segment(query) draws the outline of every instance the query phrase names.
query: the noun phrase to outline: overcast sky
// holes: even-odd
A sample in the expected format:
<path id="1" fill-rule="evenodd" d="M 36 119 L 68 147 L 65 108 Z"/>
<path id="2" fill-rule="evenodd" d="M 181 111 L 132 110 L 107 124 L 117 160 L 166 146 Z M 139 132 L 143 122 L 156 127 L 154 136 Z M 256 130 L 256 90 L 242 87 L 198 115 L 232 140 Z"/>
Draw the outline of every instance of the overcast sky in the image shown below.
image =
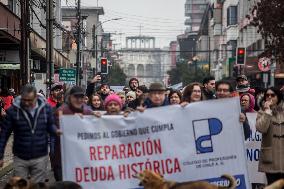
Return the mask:
<path id="1" fill-rule="evenodd" d="M 103 7 L 105 11 L 105 15 L 100 18 L 102 21 L 115 18 L 123 18 L 117 21 L 113 21 L 103 24 L 105 32 L 115 32 L 122 35 L 117 35 L 112 37 L 115 39 L 114 43 L 122 43 L 123 47 L 125 44 L 125 37 L 128 36 L 140 35 L 140 29 L 142 35 L 152 36 L 156 37 L 156 46 L 161 47 L 168 46 L 171 40 L 176 40 L 176 35 L 183 33 L 185 28 L 184 23 L 185 18 L 184 15 L 184 6 L 185 0 L 99 0 L 98 5 Z M 82 0 L 82 6 L 97 6 L 97 0 Z M 70 5 L 73 0 L 68 0 Z M 65 0 L 61 0 L 64 2 Z"/>

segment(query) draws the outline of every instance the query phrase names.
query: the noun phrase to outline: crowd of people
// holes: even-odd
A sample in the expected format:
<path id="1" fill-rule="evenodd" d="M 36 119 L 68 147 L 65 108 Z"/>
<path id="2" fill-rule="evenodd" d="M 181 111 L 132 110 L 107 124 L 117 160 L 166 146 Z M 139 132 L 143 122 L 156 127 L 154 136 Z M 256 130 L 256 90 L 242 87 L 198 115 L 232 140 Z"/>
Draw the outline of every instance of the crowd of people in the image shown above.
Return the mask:
<path id="1" fill-rule="evenodd" d="M 59 117 L 62 115 L 93 115 L 99 117 L 103 115 L 121 115 L 128 116 L 128 114 L 134 111 L 144 112 L 147 108 L 152 108 L 173 105 L 187 106 L 188 104 L 207 100 L 220 99 L 239 96 L 240 100 L 241 112 L 239 116 L 239 120 L 242 124 L 245 139 L 250 137 L 250 127 L 245 113 L 252 112 L 258 112 L 256 127 L 258 131 L 262 133 L 263 137 L 259 167 L 260 170 L 266 173 L 269 184 L 280 178 L 284 178 L 284 134 L 284 114 L 283 91 L 274 87 L 266 89 L 252 89 L 246 75 L 240 75 L 236 80 L 236 87 L 234 88 L 231 82 L 222 80 L 215 83 L 215 78 L 210 76 L 205 78 L 202 83 L 195 82 L 188 85 L 181 90 L 177 90 L 166 88 L 162 83 L 151 83 L 148 87 L 144 85 L 139 85 L 139 81 L 136 77 L 129 80 L 129 87 L 124 87 L 122 91 L 116 92 L 110 89 L 109 85 L 105 83 L 101 84 L 101 78 L 98 74 L 92 80 L 85 90 L 77 85 L 67 89 L 61 84 L 57 83 L 51 86 L 49 97 L 46 99 L 42 92 L 38 92 L 32 85 L 28 85 L 24 86 L 19 96 L 16 96 L 14 91 L 2 90 L 0 94 L 1 119 L 0 142 L 0 168 L 4 163 L 3 159 L 5 147 L 8 139 L 12 132 L 14 133 L 14 144 L 13 148 L 14 158 L 14 167 L 15 175 L 25 178 L 31 177 L 36 182 L 45 182 L 47 178 L 47 167 L 49 159 L 56 181 L 62 181 L 62 171 L 60 145 L 60 132 Z"/>

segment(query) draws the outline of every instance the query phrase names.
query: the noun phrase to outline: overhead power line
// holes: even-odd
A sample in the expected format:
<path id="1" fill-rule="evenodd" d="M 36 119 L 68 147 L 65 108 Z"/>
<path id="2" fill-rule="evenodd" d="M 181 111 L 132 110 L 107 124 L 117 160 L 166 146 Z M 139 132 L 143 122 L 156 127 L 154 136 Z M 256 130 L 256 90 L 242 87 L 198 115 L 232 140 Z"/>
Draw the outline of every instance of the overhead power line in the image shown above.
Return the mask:
<path id="1" fill-rule="evenodd" d="M 126 15 L 128 16 L 142 18 L 147 19 L 160 20 L 164 20 L 169 21 L 167 20 L 178 21 L 182 21 L 178 19 L 169 18 L 161 17 L 147 17 L 139 15 L 129 14 L 113 10 L 107 8 L 104 10 L 108 11 L 118 14 L 122 15 Z"/>

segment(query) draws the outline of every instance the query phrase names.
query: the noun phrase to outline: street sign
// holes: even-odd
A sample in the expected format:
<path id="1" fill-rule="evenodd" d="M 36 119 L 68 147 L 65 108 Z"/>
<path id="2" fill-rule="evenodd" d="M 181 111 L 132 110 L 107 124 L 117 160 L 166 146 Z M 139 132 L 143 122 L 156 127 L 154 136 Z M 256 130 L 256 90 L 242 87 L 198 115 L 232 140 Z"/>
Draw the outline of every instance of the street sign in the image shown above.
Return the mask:
<path id="1" fill-rule="evenodd" d="M 60 69 L 59 72 L 59 78 L 60 82 L 69 83 L 75 83 L 76 81 L 76 70 L 74 69 Z"/>
<path id="2" fill-rule="evenodd" d="M 20 64 L 16 63 L 18 64 L 12 64 L 8 63 L 10 64 L 0 64 L 0 69 L 7 70 L 16 70 L 20 69 Z"/>
<path id="3" fill-rule="evenodd" d="M 54 82 L 58 83 L 60 81 L 59 78 L 59 74 L 54 74 Z"/>
<path id="4" fill-rule="evenodd" d="M 235 57 L 231 57 L 230 59 L 229 57 L 228 63 L 231 64 L 235 62 L 236 60 L 236 58 Z"/>
<path id="5" fill-rule="evenodd" d="M 269 71 L 271 66 L 271 59 L 266 57 L 263 57 L 259 59 L 258 63 L 258 67 L 260 71 L 265 72 Z"/>

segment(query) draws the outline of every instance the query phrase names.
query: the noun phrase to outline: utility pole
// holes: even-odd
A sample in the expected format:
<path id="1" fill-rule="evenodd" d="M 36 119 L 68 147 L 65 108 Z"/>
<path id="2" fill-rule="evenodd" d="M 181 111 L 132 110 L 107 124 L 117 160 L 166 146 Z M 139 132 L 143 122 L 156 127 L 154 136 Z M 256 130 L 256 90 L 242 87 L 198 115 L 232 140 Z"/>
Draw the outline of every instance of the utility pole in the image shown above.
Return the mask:
<path id="1" fill-rule="evenodd" d="M 77 15 L 78 19 L 77 24 L 77 48 L 76 65 L 76 85 L 79 86 L 80 84 L 80 53 L 81 37 L 81 6 L 80 8 L 81 4 L 81 0 L 78 0 L 77 7 Z"/>
<path id="2" fill-rule="evenodd" d="M 101 55 L 100 56 L 101 58 L 104 57 L 103 43 L 104 39 L 104 35 L 103 33 L 101 40 L 101 46 L 100 44 L 101 48 L 100 46 L 101 50 Z"/>
<path id="3" fill-rule="evenodd" d="M 270 72 L 270 87 L 274 87 L 275 85 L 275 75 L 276 65 L 277 61 L 275 51 L 274 52 L 273 50 L 271 59 Z"/>
<path id="4" fill-rule="evenodd" d="M 208 48 L 209 46 L 208 51 L 209 49 L 208 54 L 208 60 L 209 58 L 208 64 L 208 68 L 209 70 L 208 71 L 210 77 L 211 73 L 211 39 L 209 35 L 208 40 Z"/>
<path id="5" fill-rule="evenodd" d="M 48 81 L 47 84 L 47 89 L 51 89 L 51 87 L 53 79 L 54 64 L 53 61 L 53 24 L 54 20 L 53 5 L 53 0 L 47 0 L 46 20 L 46 54 L 47 68 L 46 81 Z M 47 90 L 47 94 L 49 94 L 48 90 Z"/>
<path id="6" fill-rule="evenodd" d="M 95 59 L 96 63 L 95 76 L 98 72 L 98 48 L 97 50 L 98 46 L 97 44 L 98 38 L 98 36 L 95 32 Z"/>
<path id="7" fill-rule="evenodd" d="M 29 4 L 29 0 L 20 0 L 21 10 L 21 19 L 20 23 L 21 29 L 21 33 L 20 52 L 20 60 L 21 64 L 20 65 L 21 73 L 21 77 L 20 86 L 22 86 L 28 83 L 29 83 L 30 78 L 29 71 L 29 41 L 30 27 L 29 23 L 30 23 Z"/>

